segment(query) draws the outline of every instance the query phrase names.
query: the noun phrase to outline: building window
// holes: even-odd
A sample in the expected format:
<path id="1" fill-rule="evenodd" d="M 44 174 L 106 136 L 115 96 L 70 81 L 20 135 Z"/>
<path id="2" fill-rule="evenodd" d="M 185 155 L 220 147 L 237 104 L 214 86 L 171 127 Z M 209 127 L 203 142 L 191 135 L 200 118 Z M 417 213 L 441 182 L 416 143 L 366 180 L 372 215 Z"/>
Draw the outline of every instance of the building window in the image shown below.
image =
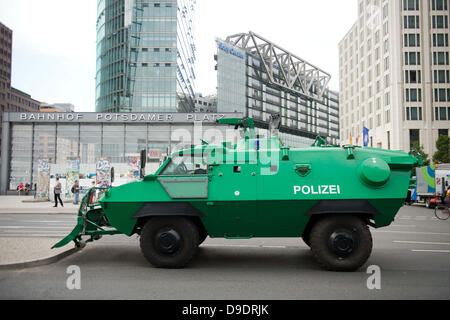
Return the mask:
<path id="1" fill-rule="evenodd" d="M 450 107 L 435 107 L 435 120 L 439 121 L 439 120 L 443 121 L 450 120 Z"/>
<path id="2" fill-rule="evenodd" d="M 433 64 L 436 65 L 449 65 L 449 52 L 434 52 L 433 55 Z"/>
<path id="3" fill-rule="evenodd" d="M 448 47 L 448 33 L 444 34 L 433 34 L 433 46 L 436 47 Z"/>
<path id="4" fill-rule="evenodd" d="M 434 92 L 435 97 L 434 98 L 435 102 L 446 102 L 448 97 L 449 102 L 450 100 L 450 89 L 435 89 Z M 447 91 L 447 95 L 446 93 Z"/>
<path id="5" fill-rule="evenodd" d="M 385 66 L 384 70 L 386 71 L 388 70 L 390 66 L 389 61 L 389 57 L 386 57 L 384 61 L 384 68 Z"/>
<path id="6" fill-rule="evenodd" d="M 381 114 L 377 114 L 376 119 L 376 126 L 379 127 L 381 126 Z"/>
<path id="7" fill-rule="evenodd" d="M 405 34 L 404 37 L 404 46 L 407 47 L 420 47 L 420 35 L 418 34 Z"/>
<path id="8" fill-rule="evenodd" d="M 435 70 L 434 73 L 434 83 L 442 83 L 440 84 L 450 83 L 449 75 L 450 76 L 448 69 L 447 71 L 441 70 Z"/>
<path id="9" fill-rule="evenodd" d="M 406 89 L 406 91 L 405 98 L 406 102 L 421 102 L 422 100 L 422 93 L 421 89 Z"/>
<path id="10" fill-rule="evenodd" d="M 420 52 L 405 52 L 405 65 L 420 65 Z"/>
<path id="11" fill-rule="evenodd" d="M 406 11 L 419 10 L 419 0 L 403 0 L 403 9 Z"/>
<path id="12" fill-rule="evenodd" d="M 421 71 L 412 70 L 409 70 L 405 71 L 405 83 L 421 83 Z"/>
<path id="13" fill-rule="evenodd" d="M 447 10 L 448 6 L 447 1 L 449 0 L 432 0 L 432 10 Z"/>
<path id="14" fill-rule="evenodd" d="M 420 146 L 420 130 L 418 129 L 410 129 L 410 147 L 411 149 L 413 145 L 416 141 Z"/>
<path id="15" fill-rule="evenodd" d="M 448 16 L 442 16 L 438 15 L 440 16 L 433 16 L 432 19 L 432 25 L 434 29 L 441 29 L 448 28 Z"/>
<path id="16" fill-rule="evenodd" d="M 446 109 L 448 108 L 443 107 L 439 108 L 440 110 L 440 119 L 443 120 L 447 120 L 447 112 L 446 112 L 447 110 Z"/>
<path id="17" fill-rule="evenodd" d="M 441 135 L 446 136 L 448 136 L 449 130 L 447 129 L 440 129 L 439 128 L 438 133 L 439 138 Z"/>
<path id="18" fill-rule="evenodd" d="M 420 27 L 420 20 L 419 16 L 404 16 L 404 29 L 415 29 Z"/>
<path id="19" fill-rule="evenodd" d="M 422 107 L 406 107 L 406 120 L 409 121 L 422 121 L 423 117 L 422 116 Z"/>

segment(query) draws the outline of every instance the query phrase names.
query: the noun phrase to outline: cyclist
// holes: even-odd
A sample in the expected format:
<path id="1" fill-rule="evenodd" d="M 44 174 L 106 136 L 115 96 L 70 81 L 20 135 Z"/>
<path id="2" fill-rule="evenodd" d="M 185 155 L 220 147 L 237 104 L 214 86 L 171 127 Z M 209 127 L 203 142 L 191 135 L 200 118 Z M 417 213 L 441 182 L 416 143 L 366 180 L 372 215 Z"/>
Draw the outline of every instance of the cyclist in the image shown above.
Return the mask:
<path id="1" fill-rule="evenodd" d="M 446 220 L 450 218 L 450 186 L 445 193 L 443 195 L 443 201 L 442 206 L 436 206 L 435 209 L 435 217 L 441 220 Z"/>
<path id="2" fill-rule="evenodd" d="M 450 186 L 449 186 L 445 195 L 444 202 L 447 206 L 448 209 L 450 206 Z"/>

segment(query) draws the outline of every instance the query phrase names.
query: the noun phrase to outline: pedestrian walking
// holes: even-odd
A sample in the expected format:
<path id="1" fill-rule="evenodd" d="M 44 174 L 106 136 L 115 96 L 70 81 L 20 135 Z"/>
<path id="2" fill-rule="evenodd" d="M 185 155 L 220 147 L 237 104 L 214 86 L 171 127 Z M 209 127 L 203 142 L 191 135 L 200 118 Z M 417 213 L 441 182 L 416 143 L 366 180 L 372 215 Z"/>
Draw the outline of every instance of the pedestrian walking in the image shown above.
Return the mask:
<path id="1" fill-rule="evenodd" d="M 95 193 L 96 193 L 94 189 L 93 191 L 91 191 L 90 199 L 89 200 L 89 204 L 94 204 L 95 202 Z M 92 181 L 91 184 L 91 188 L 89 189 L 95 188 L 95 181 Z"/>
<path id="2" fill-rule="evenodd" d="M 78 205 L 79 199 L 80 188 L 79 184 L 79 180 L 75 180 L 75 182 L 73 186 L 72 187 L 71 191 L 74 195 L 74 199 L 73 203 L 74 205 Z"/>
<path id="3" fill-rule="evenodd" d="M 55 203 L 54 207 L 57 207 L 58 205 L 58 198 L 62 207 L 64 207 L 63 203 L 60 196 L 62 191 L 62 186 L 60 182 L 59 183 L 59 179 L 57 176 L 56 180 L 56 184 L 54 188 Z"/>

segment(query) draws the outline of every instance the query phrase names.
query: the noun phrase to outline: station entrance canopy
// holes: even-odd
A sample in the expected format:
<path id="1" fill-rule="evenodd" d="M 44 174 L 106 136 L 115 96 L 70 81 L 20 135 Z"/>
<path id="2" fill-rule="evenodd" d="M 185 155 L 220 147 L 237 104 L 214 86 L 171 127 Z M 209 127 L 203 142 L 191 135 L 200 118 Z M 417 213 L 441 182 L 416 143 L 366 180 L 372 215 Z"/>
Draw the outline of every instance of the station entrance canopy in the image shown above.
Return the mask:
<path id="1" fill-rule="evenodd" d="M 181 146 L 201 143 L 201 139 L 214 143 L 220 143 L 225 139 L 235 139 L 230 132 L 236 134 L 232 127 L 217 124 L 217 120 L 243 117 L 243 113 L 42 113 L 37 112 L 27 113 L 12 113 L 4 112 L 2 122 L 2 148 L 0 166 L 0 194 L 5 194 L 10 191 L 16 194 L 16 185 L 29 183 L 33 186 L 39 181 L 41 169 L 46 166 L 50 185 L 50 190 L 53 177 L 59 176 L 62 184 L 67 180 L 70 192 L 70 183 L 73 171 L 68 169 L 74 161 L 78 161 L 77 172 L 80 177 L 80 183 L 84 181 L 88 187 L 96 175 L 96 165 L 100 159 L 110 159 L 111 166 L 115 168 L 116 183 L 127 183 L 130 174 L 137 172 L 135 164 L 142 150 L 148 150 L 148 171 L 156 170 L 164 159 Z"/>

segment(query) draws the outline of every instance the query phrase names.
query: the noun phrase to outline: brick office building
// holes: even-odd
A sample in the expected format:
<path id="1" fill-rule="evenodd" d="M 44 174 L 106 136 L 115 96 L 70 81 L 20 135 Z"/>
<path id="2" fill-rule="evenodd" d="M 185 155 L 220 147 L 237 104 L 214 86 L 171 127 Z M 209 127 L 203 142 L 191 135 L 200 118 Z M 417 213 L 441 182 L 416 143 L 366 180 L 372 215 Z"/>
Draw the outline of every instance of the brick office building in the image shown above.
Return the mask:
<path id="1" fill-rule="evenodd" d="M 39 111 L 40 102 L 32 99 L 30 95 L 12 87 L 11 86 L 12 62 L 12 47 L 13 33 L 11 29 L 0 23 L 0 133 L 2 130 L 3 112 L 35 112 Z M 0 157 L 1 155 L 1 145 L 2 143 L 0 134 Z"/>

